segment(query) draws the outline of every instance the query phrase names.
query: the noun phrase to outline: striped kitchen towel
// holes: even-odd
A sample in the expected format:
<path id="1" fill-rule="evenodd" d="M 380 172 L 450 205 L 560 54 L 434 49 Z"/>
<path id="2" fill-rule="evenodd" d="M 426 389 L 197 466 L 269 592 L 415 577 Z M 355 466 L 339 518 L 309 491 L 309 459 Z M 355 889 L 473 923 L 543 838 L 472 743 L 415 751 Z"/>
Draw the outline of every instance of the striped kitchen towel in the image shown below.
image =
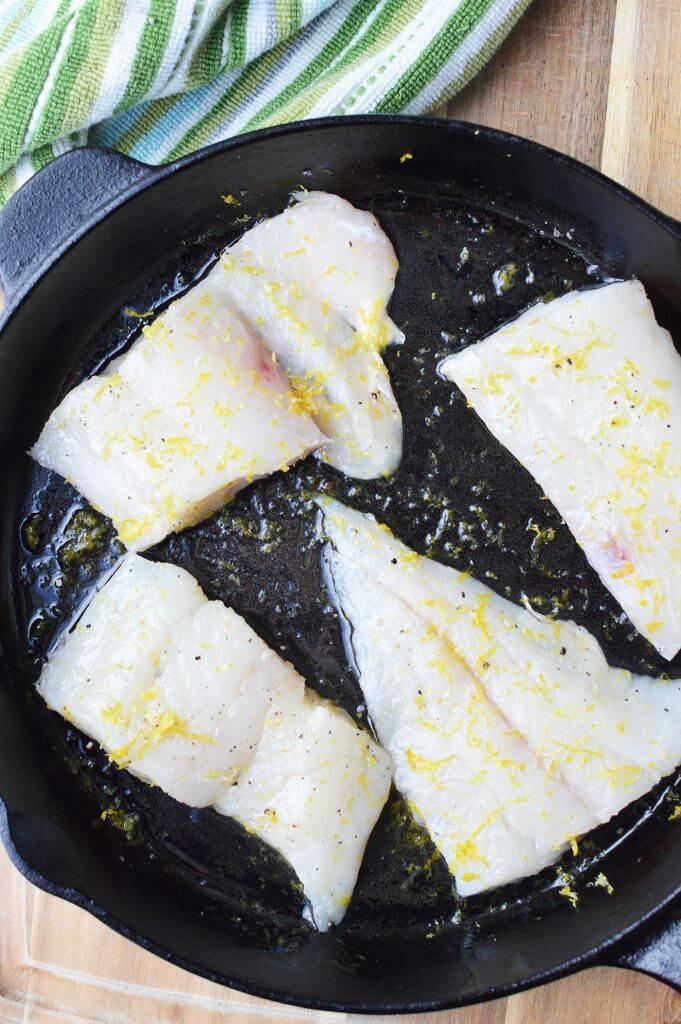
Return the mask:
<path id="1" fill-rule="evenodd" d="M 34 172 L 66 150 L 88 143 L 106 145 L 150 163 L 160 163 L 235 134 L 276 123 L 324 115 L 373 112 L 425 112 L 451 97 L 478 72 L 523 12 L 531 0 L 0 0 L 0 204 Z"/>

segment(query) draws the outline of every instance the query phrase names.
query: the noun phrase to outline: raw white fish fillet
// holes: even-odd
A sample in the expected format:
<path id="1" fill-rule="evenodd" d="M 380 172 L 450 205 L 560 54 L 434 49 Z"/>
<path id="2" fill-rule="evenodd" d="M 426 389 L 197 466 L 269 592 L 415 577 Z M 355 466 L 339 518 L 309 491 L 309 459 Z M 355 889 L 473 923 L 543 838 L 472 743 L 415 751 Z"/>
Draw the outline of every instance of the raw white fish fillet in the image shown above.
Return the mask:
<path id="1" fill-rule="evenodd" d="M 297 681 L 297 673 L 268 648 L 238 615 L 219 602 L 208 602 L 194 579 L 183 569 L 129 555 L 90 603 L 73 631 L 62 640 L 44 667 L 37 688 L 49 705 L 98 742 L 116 763 L 193 807 L 212 804 L 251 757 L 262 733 L 275 682 L 281 674 Z"/>
<path id="2" fill-rule="evenodd" d="M 390 757 L 344 713 L 305 689 L 304 679 L 263 642 L 241 617 L 219 601 L 208 601 L 193 578 L 185 570 L 129 554 L 90 603 L 74 629 L 60 641 L 42 670 L 37 689 L 48 705 L 98 742 L 115 763 L 188 805 L 200 807 L 214 804 L 220 812 L 233 816 L 283 854 L 301 879 L 316 927 L 323 931 L 343 917 L 355 884 L 365 845 L 387 797 L 391 776 Z"/>
<path id="3" fill-rule="evenodd" d="M 570 294 L 546 304 L 537 305 L 483 341 L 445 359 L 439 368 L 444 376 L 456 383 L 490 430 L 533 475 L 562 516 L 597 573 L 639 631 L 668 660 L 681 648 L 681 360 L 668 333 L 656 323 L 654 312 L 640 281 L 630 281 Z"/>
<path id="4" fill-rule="evenodd" d="M 70 392 L 54 410 L 30 454 L 41 464 L 67 478 L 95 507 L 110 517 L 127 549 L 138 552 L 213 513 L 251 481 L 287 466 L 322 446 L 324 459 L 348 474 L 367 479 L 393 471 L 402 453 L 402 420 L 381 355 L 383 346 L 403 337 L 386 313 L 398 266 L 393 247 L 372 214 L 356 209 L 340 197 L 319 193 L 299 193 L 294 207 L 250 230 L 194 288 L 170 304 L 123 356 Z"/>
<path id="5" fill-rule="evenodd" d="M 338 196 L 317 192 L 300 192 L 293 207 L 253 228 L 222 255 L 226 292 L 240 313 L 255 327 L 288 374 L 300 402 L 331 441 L 320 452 L 321 457 L 348 475 L 366 479 L 390 473 L 398 466 L 402 451 L 402 419 L 380 351 L 389 343 L 404 338 L 387 314 L 387 305 L 393 291 L 398 264 L 392 245 L 373 214 L 357 209 Z"/>
<path id="6" fill-rule="evenodd" d="M 385 802 L 392 773 L 390 759 L 365 731 L 353 725 L 346 715 L 305 688 L 300 676 L 296 685 L 285 681 L 275 694 L 255 756 L 244 774 L 216 803 L 217 810 L 236 819 L 282 853 L 304 883 L 304 889 L 319 928 L 324 922 L 337 923 L 344 916 L 360 866 L 366 841 Z"/>
<path id="7" fill-rule="evenodd" d="M 358 677 L 377 736 L 395 762 L 395 780 L 417 819 L 428 829 L 455 877 L 460 894 L 467 895 L 525 877 L 553 862 L 578 836 L 608 819 L 672 771 L 681 760 L 681 683 L 638 676 L 609 666 L 593 636 L 572 622 L 553 620 L 508 602 L 474 579 L 411 551 L 371 517 L 320 497 L 329 586 L 345 628 L 346 647 Z"/>
<path id="8" fill-rule="evenodd" d="M 38 462 L 66 477 L 94 506 L 112 519 L 119 537 L 130 550 L 139 551 L 213 513 L 249 482 L 289 465 L 323 443 L 323 435 L 297 401 L 284 374 L 256 334 L 234 310 L 219 286 L 221 271 L 219 266 L 195 287 L 172 303 L 142 334 L 127 353 L 109 365 L 106 371 L 85 381 L 70 392 L 51 415 L 31 453 Z"/>

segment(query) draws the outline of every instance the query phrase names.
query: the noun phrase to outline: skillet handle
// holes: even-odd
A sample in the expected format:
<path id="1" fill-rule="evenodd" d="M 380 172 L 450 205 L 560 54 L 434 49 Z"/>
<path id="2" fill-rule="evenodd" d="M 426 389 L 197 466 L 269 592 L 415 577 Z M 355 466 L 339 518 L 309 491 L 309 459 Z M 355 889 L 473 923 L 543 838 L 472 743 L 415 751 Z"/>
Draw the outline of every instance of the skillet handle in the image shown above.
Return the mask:
<path id="1" fill-rule="evenodd" d="M 79 148 L 59 157 L 26 182 L 0 212 L 0 287 L 4 290 L 6 314 L 37 279 L 45 265 L 87 229 L 96 214 L 109 208 L 120 195 L 132 186 L 153 177 L 156 169 L 107 149 L 99 148 Z"/>
<path id="2" fill-rule="evenodd" d="M 605 966 L 616 966 L 647 974 L 667 984 L 681 993 L 681 900 L 677 900 L 656 916 L 652 924 L 637 932 L 633 938 L 625 939 L 623 943 L 617 946 L 600 961 Z"/>

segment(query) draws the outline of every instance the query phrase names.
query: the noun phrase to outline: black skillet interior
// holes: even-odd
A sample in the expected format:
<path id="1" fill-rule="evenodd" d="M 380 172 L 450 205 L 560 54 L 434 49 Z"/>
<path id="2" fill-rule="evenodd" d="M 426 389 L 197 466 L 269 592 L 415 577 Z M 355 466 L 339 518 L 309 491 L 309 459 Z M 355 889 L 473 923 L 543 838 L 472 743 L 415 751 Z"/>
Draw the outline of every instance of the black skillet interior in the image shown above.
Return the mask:
<path id="1" fill-rule="evenodd" d="M 250 487 L 211 520 L 157 545 L 148 555 L 189 568 L 209 594 L 232 605 L 322 693 L 362 719 L 361 695 L 344 659 L 337 619 L 322 585 L 310 492 L 324 490 L 386 522 L 412 547 L 474 574 L 515 601 L 525 594 L 539 611 L 572 618 L 594 631 L 612 663 L 647 673 L 681 675 L 681 658 L 668 665 L 635 633 L 531 478 L 494 440 L 455 390 L 435 373 L 440 358 L 477 339 L 540 298 L 636 273 L 647 286 L 660 320 L 681 341 L 681 243 L 677 226 L 582 167 L 529 143 L 472 126 L 400 118 L 322 122 L 255 135 L 154 173 L 100 151 L 76 153 L 53 164 L 1 216 L 5 253 L 0 270 L 13 295 L 27 294 L 9 315 L 0 346 L 0 440 L 5 456 L 1 533 L 0 789 L 7 807 L 6 840 L 17 863 L 34 881 L 85 906 L 128 935 L 184 966 L 231 985 L 278 999 L 312 1006 L 373 1011 L 437 1008 L 489 997 L 586 962 L 672 896 L 680 886 L 674 779 L 634 805 L 540 877 L 462 903 L 429 841 L 394 793 L 370 842 L 353 902 L 341 927 L 320 936 L 301 921 L 302 897 L 282 859 L 215 812 L 187 809 L 108 764 L 95 746 L 41 706 L 31 686 L 48 646 L 121 551 L 108 524 L 65 482 L 37 468 L 24 454 L 62 394 L 131 342 L 147 314 L 192 284 L 221 248 L 261 217 L 281 211 L 297 186 L 335 191 L 377 214 L 399 252 L 400 272 L 391 310 L 407 341 L 385 353 L 407 428 L 403 465 L 391 480 L 351 481 L 310 458 L 290 471 Z M 66 226 L 83 237 L 41 277 L 35 267 Z M 132 181 L 124 203 L 114 199 L 107 219 L 90 212 Z M 592 883 L 603 870 L 615 893 Z M 580 896 L 575 910 L 564 887 Z M 55 216 L 53 196 L 64 197 Z"/>

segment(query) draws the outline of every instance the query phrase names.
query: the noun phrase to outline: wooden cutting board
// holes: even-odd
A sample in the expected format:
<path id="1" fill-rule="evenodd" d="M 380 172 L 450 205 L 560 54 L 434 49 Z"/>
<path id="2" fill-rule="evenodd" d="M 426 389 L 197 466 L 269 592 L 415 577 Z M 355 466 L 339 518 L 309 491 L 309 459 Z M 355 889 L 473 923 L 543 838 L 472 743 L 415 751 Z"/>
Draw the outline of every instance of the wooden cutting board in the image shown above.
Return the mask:
<path id="1" fill-rule="evenodd" d="M 443 115 L 489 124 L 533 138 L 598 167 L 667 212 L 681 218 L 681 0 L 534 0 L 534 5 L 491 64 L 462 95 L 449 104 Z M 29 887 L 0 852 L 0 890 L 3 896 L 0 924 L 0 1021 L 9 1024 L 212 1024 L 252 1024 L 257 1021 L 334 1021 L 347 1015 L 310 1013 L 252 999 L 200 980 L 144 952 L 77 909 Z M 430 1015 L 431 1024 L 681 1024 L 681 998 L 656 981 L 621 970 L 597 968 L 538 990 L 466 1010 Z"/>

